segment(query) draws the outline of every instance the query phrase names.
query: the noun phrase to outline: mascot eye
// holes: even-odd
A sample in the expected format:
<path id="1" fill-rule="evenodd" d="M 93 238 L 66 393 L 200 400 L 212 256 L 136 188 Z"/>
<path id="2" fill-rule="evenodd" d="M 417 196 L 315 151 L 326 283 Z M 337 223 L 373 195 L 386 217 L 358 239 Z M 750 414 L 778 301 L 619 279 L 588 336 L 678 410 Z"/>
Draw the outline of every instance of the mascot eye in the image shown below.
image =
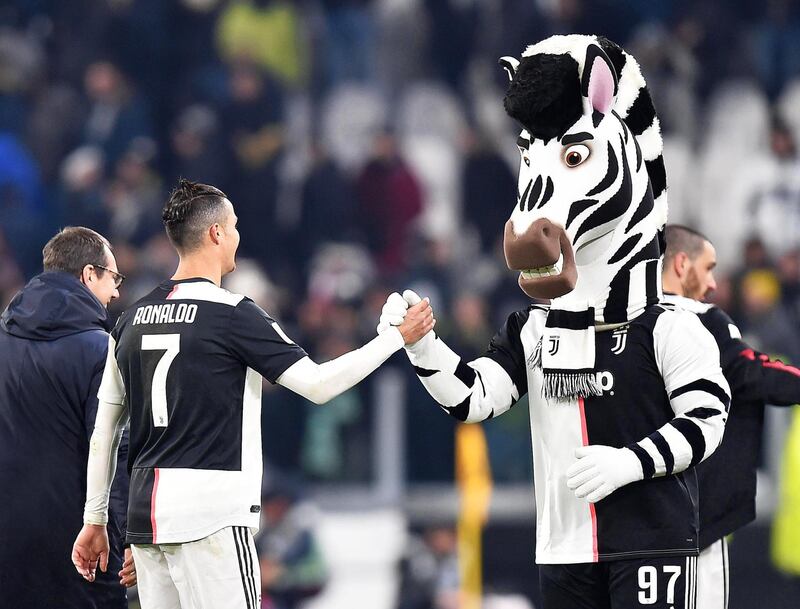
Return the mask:
<path id="1" fill-rule="evenodd" d="M 579 165 L 589 158 L 591 152 L 588 146 L 581 144 L 575 144 L 568 147 L 564 152 L 563 158 L 564 162 L 568 167 L 573 168 Z"/>

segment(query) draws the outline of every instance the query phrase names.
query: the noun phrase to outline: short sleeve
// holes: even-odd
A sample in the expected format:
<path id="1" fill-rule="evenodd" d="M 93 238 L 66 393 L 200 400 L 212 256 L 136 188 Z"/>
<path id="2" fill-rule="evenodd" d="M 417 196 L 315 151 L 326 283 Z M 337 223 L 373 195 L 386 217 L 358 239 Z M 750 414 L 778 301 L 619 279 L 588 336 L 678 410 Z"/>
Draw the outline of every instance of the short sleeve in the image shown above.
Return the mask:
<path id="1" fill-rule="evenodd" d="M 97 395 L 98 400 L 118 405 L 124 404 L 126 393 L 121 373 L 116 358 L 116 342 L 114 333 L 109 335 L 109 342 L 105 366 Z"/>
<path id="2" fill-rule="evenodd" d="M 308 354 L 287 336 L 277 322 L 251 300 L 245 298 L 235 307 L 231 320 L 229 340 L 232 351 L 248 366 L 252 368 L 273 383 L 292 365 L 303 358 Z"/>

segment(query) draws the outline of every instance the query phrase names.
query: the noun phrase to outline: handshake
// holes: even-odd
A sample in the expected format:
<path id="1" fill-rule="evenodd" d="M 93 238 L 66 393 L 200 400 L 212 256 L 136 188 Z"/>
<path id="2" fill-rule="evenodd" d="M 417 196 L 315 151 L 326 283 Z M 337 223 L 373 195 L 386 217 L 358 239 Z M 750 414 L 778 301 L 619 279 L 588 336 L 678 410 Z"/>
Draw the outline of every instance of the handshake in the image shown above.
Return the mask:
<path id="1" fill-rule="evenodd" d="M 433 312 L 428 298 L 421 299 L 413 290 L 405 290 L 402 296 L 396 292 L 392 293 L 384 304 L 377 329 L 378 334 L 382 334 L 392 327 L 397 327 L 403 338 L 406 346 L 410 346 L 418 342 L 432 330 L 436 322 L 433 316 Z"/>

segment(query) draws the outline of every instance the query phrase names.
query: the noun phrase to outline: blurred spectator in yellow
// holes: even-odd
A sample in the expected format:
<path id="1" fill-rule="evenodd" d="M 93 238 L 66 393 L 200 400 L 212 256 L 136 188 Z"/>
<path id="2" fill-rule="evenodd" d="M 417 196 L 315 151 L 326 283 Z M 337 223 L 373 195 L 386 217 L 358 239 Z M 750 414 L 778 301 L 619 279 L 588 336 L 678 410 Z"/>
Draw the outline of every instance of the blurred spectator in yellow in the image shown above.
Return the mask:
<path id="1" fill-rule="evenodd" d="M 223 59 L 228 62 L 240 60 L 250 61 L 271 73 L 287 85 L 294 87 L 301 85 L 306 81 L 307 67 L 307 52 L 302 42 L 300 15 L 294 3 L 284 0 L 235 0 L 228 5 L 219 16 L 216 35 L 218 48 Z"/>
<path id="2" fill-rule="evenodd" d="M 752 270 L 744 276 L 742 282 L 742 308 L 741 326 L 745 335 L 753 337 L 752 344 L 761 351 L 785 357 L 792 363 L 800 362 L 800 335 L 794 326 L 781 302 L 781 287 L 777 276 L 772 270 Z"/>

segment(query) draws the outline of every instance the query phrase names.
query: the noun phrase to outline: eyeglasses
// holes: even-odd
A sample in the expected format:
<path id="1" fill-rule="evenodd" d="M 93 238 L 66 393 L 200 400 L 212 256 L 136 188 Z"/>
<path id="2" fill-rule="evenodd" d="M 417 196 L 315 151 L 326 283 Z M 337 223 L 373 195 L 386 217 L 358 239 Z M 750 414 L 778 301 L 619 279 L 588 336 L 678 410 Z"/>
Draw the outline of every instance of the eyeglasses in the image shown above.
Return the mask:
<path id="1" fill-rule="evenodd" d="M 121 286 L 124 281 L 126 277 L 122 274 L 107 267 L 100 265 L 96 264 L 92 264 L 93 267 L 98 268 L 111 273 L 114 279 L 115 285 L 117 289 Z"/>

